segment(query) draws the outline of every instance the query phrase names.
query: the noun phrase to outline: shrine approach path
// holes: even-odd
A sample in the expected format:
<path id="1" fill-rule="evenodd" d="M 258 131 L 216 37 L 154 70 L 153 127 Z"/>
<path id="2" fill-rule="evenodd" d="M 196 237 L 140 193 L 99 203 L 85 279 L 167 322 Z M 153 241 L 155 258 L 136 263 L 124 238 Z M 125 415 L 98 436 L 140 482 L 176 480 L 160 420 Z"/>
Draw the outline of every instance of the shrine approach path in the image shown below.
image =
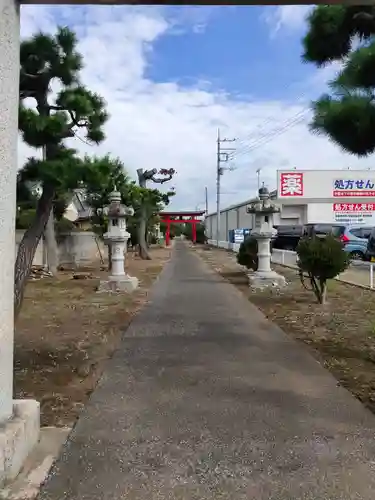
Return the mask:
<path id="1" fill-rule="evenodd" d="M 308 352 L 273 325 L 232 286 L 207 267 L 183 242 L 177 242 L 170 261 L 153 287 L 149 303 L 136 318 L 124 334 L 121 346 L 109 362 L 102 378 L 74 429 L 66 446 L 40 493 L 39 500 L 175 500 L 179 499 L 210 500 L 373 500 L 375 496 L 375 417 L 337 383 Z"/>

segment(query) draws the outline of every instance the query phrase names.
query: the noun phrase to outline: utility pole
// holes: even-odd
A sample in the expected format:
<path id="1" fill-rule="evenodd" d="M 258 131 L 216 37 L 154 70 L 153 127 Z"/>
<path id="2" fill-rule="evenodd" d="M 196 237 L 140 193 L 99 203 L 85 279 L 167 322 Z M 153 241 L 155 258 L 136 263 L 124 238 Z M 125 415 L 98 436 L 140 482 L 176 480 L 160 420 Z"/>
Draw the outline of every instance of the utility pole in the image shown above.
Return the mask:
<path id="1" fill-rule="evenodd" d="M 217 193 L 216 202 L 217 214 L 216 241 L 217 247 L 219 247 L 220 233 L 220 206 L 221 184 L 221 177 L 226 169 L 220 165 L 229 161 L 229 152 L 235 151 L 235 148 L 223 148 L 221 143 L 233 142 L 237 139 L 221 139 L 220 134 L 220 129 L 218 129 L 217 138 L 217 158 L 216 179 L 216 183 Z"/>
<path id="2" fill-rule="evenodd" d="M 205 190 L 205 203 L 206 217 L 208 214 L 208 189 L 206 185 Z"/>

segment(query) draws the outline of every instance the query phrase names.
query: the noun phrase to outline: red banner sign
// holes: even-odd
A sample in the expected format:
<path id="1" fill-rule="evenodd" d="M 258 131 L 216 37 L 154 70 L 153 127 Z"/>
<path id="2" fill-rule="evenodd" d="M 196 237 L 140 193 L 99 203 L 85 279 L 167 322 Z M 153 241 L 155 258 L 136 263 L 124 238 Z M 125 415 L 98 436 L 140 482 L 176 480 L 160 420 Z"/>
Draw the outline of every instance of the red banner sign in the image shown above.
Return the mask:
<path id="1" fill-rule="evenodd" d="M 346 213 L 351 212 L 373 212 L 375 209 L 375 203 L 337 203 L 333 204 L 333 211 L 336 212 L 342 212 Z"/>

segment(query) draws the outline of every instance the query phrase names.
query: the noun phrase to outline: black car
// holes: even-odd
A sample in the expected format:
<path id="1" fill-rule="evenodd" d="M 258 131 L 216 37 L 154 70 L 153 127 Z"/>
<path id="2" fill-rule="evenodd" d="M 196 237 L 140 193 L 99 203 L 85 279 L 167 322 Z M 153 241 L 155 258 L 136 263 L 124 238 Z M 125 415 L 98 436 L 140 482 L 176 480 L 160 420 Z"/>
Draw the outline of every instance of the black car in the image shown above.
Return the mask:
<path id="1" fill-rule="evenodd" d="M 332 224 L 324 223 L 322 224 L 308 224 L 304 225 L 303 236 L 312 237 L 314 236 L 319 237 L 326 237 L 327 235 L 331 235 L 341 240 L 344 238 L 345 228 L 346 230 L 346 225 L 338 224 Z"/>
<path id="2" fill-rule="evenodd" d="M 299 242 L 299 241 L 303 234 L 303 225 L 281 225 L 275 227 L 277 234 L 275 239 L 273 243 L 273 248 L 287 250 L 295 251 Z"/>

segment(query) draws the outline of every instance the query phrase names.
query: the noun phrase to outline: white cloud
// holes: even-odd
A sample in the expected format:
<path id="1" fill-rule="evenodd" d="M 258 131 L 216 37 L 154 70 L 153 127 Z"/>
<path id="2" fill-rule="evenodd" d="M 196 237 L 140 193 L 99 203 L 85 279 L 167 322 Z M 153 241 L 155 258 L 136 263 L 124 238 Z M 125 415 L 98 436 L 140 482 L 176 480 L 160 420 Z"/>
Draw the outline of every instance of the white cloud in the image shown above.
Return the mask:
<path id="1" fill-rule="evenodd" d="M 162 36 L 176 32 L 176 27 L 196 33 L 198 28 L 209 22 L 212 12 L 207 11 L 205 18 L 194 16 L 186 21 L 188 11 L 174 11 L 172 16 L 164 8 L 150 7 L 66 7 L 22 6 L 22 35 L 29 35 L 38 30 L 54 31 L 57 19 L 60 24 L 67 24 L 78 33 L 80 41 L 80 49 L 85 58 L 84 83 L 101 94 L 106 99 L 111 117 L 106 127 L 107 140 L 97 148 L 75 140 L 75 146 L 81 153 L 102 154 L 110 153 L 121 158 L 133 176 L 137 168 L 174 168 L 178 173 L 169 186 L 175 186 L 177 194 L 172 205 L 176 209 L 195 209 L 196 205 L 204 206 L 204 187 L 209 186 L 210 209 L 213 209 L 215 196 L 216 136 L 218 126 L 229 137 L 239 137 L 237 170 L 223 175 L 223 191 L 233 194 L 223 196 L 224 206 L 253 196 L 256 183 L 256 169 L 261 167 L 263 179 L 273 188 L 276 180 L 275 174 L 276 168 L 334 168 L 371 166 L 371 159 L 359 160 L 344 154 L 326 139 L 316 137 L 309 133 L 306 119 L 285 128 L 285 121 L 303 110 L 303 102 L 260 101 L 234 98 L 222 92 L 215 92 L 207 82 L 189 87 L 167 82 L 157 83 L 146 78 L 145 73 L 155 41 Z M 20 145 L 20 162 L 31 153 L 24 145 Z M 283 134 L 271 135 L 284 126 Z M 254 149 L 248 148 L 251 144 L 260 146 Z"/>
<path id="2" fill-rule="evenodd" d="M 306 18 L 313 7 L 309 5 L 286 5 L 282 6 L 276 6 L 265 10 L 264 20 L 270 27 L 270 32 L 273 37 L 281 30 L 291 32 L 302 31 L 306 24 Z"/>

